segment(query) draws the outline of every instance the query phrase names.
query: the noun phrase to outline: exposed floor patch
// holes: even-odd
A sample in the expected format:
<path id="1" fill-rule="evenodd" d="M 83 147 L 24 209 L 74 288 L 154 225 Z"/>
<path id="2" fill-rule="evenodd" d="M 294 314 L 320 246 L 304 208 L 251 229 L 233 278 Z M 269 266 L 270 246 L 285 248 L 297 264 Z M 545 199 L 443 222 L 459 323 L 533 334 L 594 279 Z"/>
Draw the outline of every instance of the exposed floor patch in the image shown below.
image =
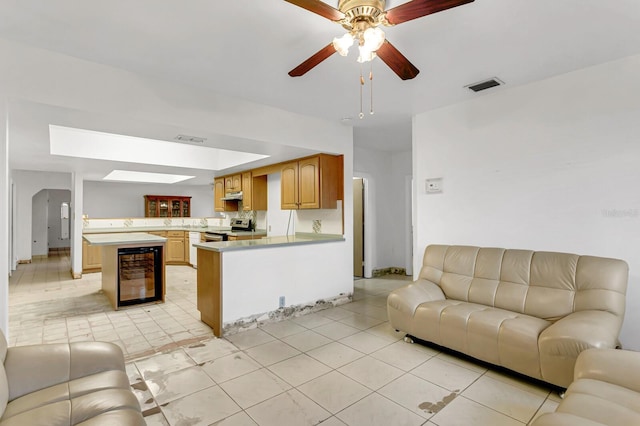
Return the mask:
<path id="1" fill-rule="evenodd" d="M 146 410 L 142 413 L 143 417 L 145 417 L 153 415 L 161 412 L 160 408 L 158 407 L 154 407 L 147 410 Z"/>
<path id="2" fill-rule="evenodd" d="M 438 403 L 426 402 L 422 403 L 418 406 L 420 409 L 432 414 L 436 414 L 444 408 L 455 399 L 458 395 L 459 390 L 457 390 L 444 397 L 443 400 L 436 402 Z"/>

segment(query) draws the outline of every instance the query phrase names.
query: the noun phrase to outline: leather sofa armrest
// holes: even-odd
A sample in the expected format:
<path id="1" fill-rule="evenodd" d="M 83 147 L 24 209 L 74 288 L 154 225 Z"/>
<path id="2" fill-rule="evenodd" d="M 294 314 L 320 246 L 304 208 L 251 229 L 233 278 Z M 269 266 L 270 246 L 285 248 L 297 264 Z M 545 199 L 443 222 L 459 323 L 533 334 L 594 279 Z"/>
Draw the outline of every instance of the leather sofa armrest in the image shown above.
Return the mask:
<path id="1" fill-rule="evenodd" d="M 640 352 L 611 349 L 590 349 L 582 352 L 579 356 L 576 362 L 574 375 L 575 379 L 592 379 L 613 384 L 627 388 L 636 392 L 640 392 Z"/>
<path id="2" fill-rule="evenodd" d="M 425 279 L 420 279 L 410 284 L 392 291 L 389 295 L 387 301 L 388 307 L 395 309 L 395 310 L 409 314 L 413 316 L 418 306 L 425 302 L 437 300 L 443 300 L 446 298 L 442 290 L 437 284 Z"/>
<path id="3" fill-rule="evenodd" d="M 539 339 L 540 353 L 558 353 L 575 358 L 583 351 L 590 348 L 615 348 L 618 343 L 618 338 L 621 322 L 619 317 L 609 312 L 603 311 L 591 310 L 587 311 L 577 311 L 557 321 L 542 332 Z"/>
<path id="4" fill-rule="evenodd" d="M 9 401 L 32 392 L 100 372 L 111 370 L 119 370 L 124 371 L 124 359 L 121 349 L 112 343 L 98 342 L 79 342 L 68 344 L 48 344 L 12 347 L 8 349 L 4 366 L 6 372 L 9 390 Z"/>

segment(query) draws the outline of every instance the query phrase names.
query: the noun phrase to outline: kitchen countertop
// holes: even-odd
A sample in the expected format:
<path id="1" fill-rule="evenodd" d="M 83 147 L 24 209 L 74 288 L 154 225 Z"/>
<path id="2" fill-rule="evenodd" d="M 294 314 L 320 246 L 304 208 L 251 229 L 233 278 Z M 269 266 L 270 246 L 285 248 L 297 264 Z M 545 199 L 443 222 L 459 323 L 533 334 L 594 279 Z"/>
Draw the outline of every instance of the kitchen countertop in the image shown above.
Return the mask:
<path id="1" fill-rule="evenodd" d="M 280 246 L 297 245 L 314 244 L 345 241 L 345 239 L 342 235 L 303 233 L 296 233 L 296 235 L 284 236 L 275 236 L 252 240 L 227 241 L 219 242 L 206 242 L 192 245 L 195 247 L 205 250 L 220 252 L 249 249 L 278 247 Z"/>
<path id="2" fill-rule="evenodd" d="M 130 227 L 96 228 L 87 228 L 83 229 L 83 235 L 99 234 L 118 233 L 150 232 L 157 231 L 177 231 L 200 232 L 224 233 L 231 236 L 240 236 L 251 235 L 264 236 L 268 233 L 263 229 L 257 229 L 254 231 L 231 231 L 231 227 L 219 227 L 215 226 L 205 227 L 191 227 L 173 226 L 169 227 L 165 226 L 150 226 L 146 227 Z"/>
<path id="3" fill-rule="evenodd" d="M 111 245 L 141 244 L 146 243 L 155 244 L 160 243 L 164 244 L 168 238 L 161 237 L 143 232 L 127 232 L 125 233 L 115 233 L 95 234 L 85 235 L 82 237 L 92 245 L 102 246 Z"/>

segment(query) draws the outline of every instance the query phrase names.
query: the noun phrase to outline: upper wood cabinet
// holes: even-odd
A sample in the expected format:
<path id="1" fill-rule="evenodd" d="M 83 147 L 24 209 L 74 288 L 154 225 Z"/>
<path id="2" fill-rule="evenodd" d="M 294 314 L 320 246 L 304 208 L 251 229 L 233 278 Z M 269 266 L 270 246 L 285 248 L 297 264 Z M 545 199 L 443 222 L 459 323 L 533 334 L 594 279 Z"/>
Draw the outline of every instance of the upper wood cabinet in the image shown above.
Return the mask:
<path id="1" fill-rule="evenodd" d="M 228 201 L 222 200 L 228 192 L 236 192 L 233 190 L 227 189 L 227 185 L 233 185 L 234 179 L 232 179 L 236 176 L 230 176 L 226 177 L 222 177 L 214 179 L 214 212 L 238 211 L 238 201 Z M 240 179 L 241 183 L 241 175 L 237 175 Z M 239 184 L 240 189 L 242 184 Z"/>
<path id="2" fill-rule="evenodd" d="M 242 172 L 242 193 L 243 191 L 242 208 L 245 211 L 258 210 L 267 211 L 267 175 L 253 176 L 252 171 Z"/>
<path id="3" fill-rule="evenodd" d="M 244 211 L 249 211 L 253 209 L 252 198 L 252 173 L 250 171 L 242 173 L 242 181 L 243 201 L 242 205 Z"/>
<path id="4" fill-rule="evenodd" d="M 301 209 L 336 209 L 339 191 L 339 187 L 342 183 L 340 157 L 324 154 L 320 154 L 316 156 L 301 159 L 297 161 L 283 164 L 281 168 L 281 206 L 282 210 Z"/>
<path id="5" fill-rule="evenodd" d="M 268 194 L 267 175 L 261 175 L 259 176 L 252 176 L 250 187 L 250 191 L 243 191 L 243 206 L 244 210 L 266 211 L 268 207 Z M 250 202 L 251 208 L 244 207 L 246 202 L 246 196 L 247 192 L 250 192 Z"/>
<path id="6" fill-rule="evenodd" d="M 236 175 L 228 176 L 224 178 L 224 185 L 225 193 L 242 191 L 243 187 L 242 186 L 242 177 L 241 173 Z"/>
<path id="7" fill-rule="evenodd" d="M 298 163 L 297 161 L 283 164 L 281 170 L 281 209 L 286 210 L 298 209 L 299 190 L 298 189 L 299 182 Z"/>
<path id="8" fill-rule="evenodd" d="M 177 196 L 145 195 L 145 217 L 190 217 L 191 207 L 191 197 Z"/>
<path id="9" fill-rule="evenodd" d="M 343 200 L 343 157 L 326 154 L 319 154 L 303 158 L 293 161 L 275 164 L 246 171 L 238 174 L 219 177 L 214 180 L 214 212 L 237 211 L 239 206 L 237 201 L 226 201 L 222 200 L 228 193 L 242 191 L 242 209 L 246 211 L 266 211 L 268 207 L 268 187 L 267 176 L 274 173 L 281 172 L 281 208 L 285 210 L 298 209 L 336 209 L 338 200 Z"/>
<path id="10" fill-rule="evenodd" d="M 214 181 L 214 211 L 219 212 L 224 212 L 225 202 L 221 199 L 224 197 L 225 193 L 224 187 L 225 183 L 225 178 L 216 178 Z"/>

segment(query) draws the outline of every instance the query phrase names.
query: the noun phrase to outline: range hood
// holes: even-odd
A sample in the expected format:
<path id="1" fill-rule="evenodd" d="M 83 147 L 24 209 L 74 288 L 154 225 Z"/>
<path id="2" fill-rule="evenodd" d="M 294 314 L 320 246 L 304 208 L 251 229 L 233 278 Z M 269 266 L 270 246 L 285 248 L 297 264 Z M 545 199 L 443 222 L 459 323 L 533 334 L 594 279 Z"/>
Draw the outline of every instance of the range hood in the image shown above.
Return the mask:
<path id="1" fill-rule="evenodd" d="M 236 201 L 236 200 L 240 201 L 243 199 L 243 195 L 242 191 L 238 191 L 236 192 L 232 192 L 226 193 L 224 197 L 220 199 L 224 201 Z"/>

